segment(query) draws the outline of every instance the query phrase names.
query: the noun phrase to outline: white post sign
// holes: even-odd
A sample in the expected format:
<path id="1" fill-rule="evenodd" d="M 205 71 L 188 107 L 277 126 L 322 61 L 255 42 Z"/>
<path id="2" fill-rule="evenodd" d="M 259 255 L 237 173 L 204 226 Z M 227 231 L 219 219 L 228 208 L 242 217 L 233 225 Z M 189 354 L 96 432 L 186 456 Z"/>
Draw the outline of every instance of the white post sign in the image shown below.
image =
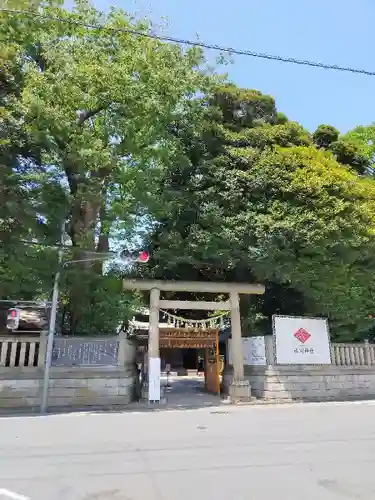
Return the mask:
<path id="1" fill-rule="evenodd" d="M 326 319 L 282 316 L 273 316 L 273 325 L 276 348 L 276 364 L 331 364 L 330 347 L 330 343 L 328 327 L 328 323 Z"/>
<path id="2" fill-rule="evenodd" d="M 246 337 L 242 339 L 243 345 L 243 351 L 244 365 L 252 365 L 250 366 L 258 365 L 265 366 L 266 362 L 265 341 L 263 336 L 258 336 L 256 337 Z M 229 358 L 230 364 L 232 364 L 231 353 L 231 341 L 229 341 Z"/>
<path id="3" fill-rule="evenodd" d="M 259 365 L 263 366 L 266 365 L 265 341 L 263 336 L 258 336 L 256 337 L 251 337 L 243 338 L 243 344 L 244 364 L 249 365 Z"/>
<path id="4" fill-rule="evenodd" d="M 148 401 L 160 401 L 161 397 L 160 381 L 161 373 L 161 362 L 160 358 L 154 358 L 150 357 L 148 367 Z"/>

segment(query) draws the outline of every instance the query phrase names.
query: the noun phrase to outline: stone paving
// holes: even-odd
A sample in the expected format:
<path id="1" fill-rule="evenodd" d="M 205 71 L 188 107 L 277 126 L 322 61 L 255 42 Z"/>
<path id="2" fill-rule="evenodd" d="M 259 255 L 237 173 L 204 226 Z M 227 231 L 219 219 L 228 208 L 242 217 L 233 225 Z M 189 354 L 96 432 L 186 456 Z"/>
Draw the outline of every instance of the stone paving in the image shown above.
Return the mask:
<path id="1" fill-rule="evenodd" d="M 217 406 L 221 404 L 221 400 L 220 396 L 208 393 L 204 391 L 204 380 L 203 376 L 197 375 L 190 375 L 186 376 L 173 376 L 169 377 L 169 383 L 170 387 L 166 387 L 167 381 L 166 376 L 163 376 L 161 382 L 164 387 L 165 403 L 169 408 L 176 408 L 202 407 Z"/>

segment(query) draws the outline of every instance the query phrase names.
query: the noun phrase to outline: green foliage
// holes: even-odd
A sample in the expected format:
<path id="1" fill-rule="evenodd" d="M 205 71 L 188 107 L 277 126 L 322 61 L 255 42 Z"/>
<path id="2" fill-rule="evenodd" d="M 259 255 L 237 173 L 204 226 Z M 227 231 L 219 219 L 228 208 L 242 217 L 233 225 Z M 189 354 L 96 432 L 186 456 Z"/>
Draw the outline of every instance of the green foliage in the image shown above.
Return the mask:
<path id="1" fill-rule="evenodd" d="M 339 140 L 330 144 L 330 149 L 336 157 L 337 161 L 343 165 L 347 165 L 351 167 L 360 174 L 362 175 L 366 173 L 368 169 L 369 165 L 369 161 L 365 154 L 361 151 L 357 144 L 354 143 L 347 140 Z"/>
<path id="2" fill-rule="evenodd" d="M 332 143 L 337 141 L 339 136 L 339 132 L 336 128 L 329 125 L 319 125 L 313 135 L 313 141 L 316 146 L 320 148 L 328 149 Z"/>
<path id="3" fill-rule="evenodd" d="M 317 147 L 331 151 L 335 156 L 338 162 L 341 164 L 349 166 L 362 175 L 367 172 L 369 165 L 369 157 L 365 150 L 359 143 L 358 139 L 353 135 L 348 134 L 340 137 L 338 130 L 331 126 L 327 125 L 320 125 L 314 133 L 313 136 L 313 142 Z"/>
<path id="4" fill-rule="evenodd" d="M 247 242 L 255 249 L 249 252 L 253 270 L 259 278 L 284 283 L 289 283 L 304 295 L 312 313 L 326 315 L 338 323 L 353 321 L 360 324 L 364 322 L 373 302 L 372 284 L 374 264 L 374 203 L 375 187 L 371 182 L 358 180 L 334 161 L 312 148 L 293 147 L 263 153 L 259 161 L 248 169 L 246 181 L 256 183 L 256 188 L 249 196 L 247 207 L 231 218 L 231 227 L 237 231 L 237 241 Z M 238 236 L 238 228 L 243 229 Z"/>
<path id="5" fill-rule="evenodd" d="M 375 124 L 372 124 L 368 126 L 360 126 L 349 132 L 344 136 L 344 138 L 357 146 L 359 150 L 367 159 L 372 170 L 374 165 L 375 159 Z"/>
<path id="6" fill-rule="evenodd" d="M 112 9 L 105 15 L 85 1 L 76 1 L 72 10 L 64 8 L 61 1 L 38 1 L 31 4 L 16 0 L 9 3 L 9 7 L 38 12 L 42 17 L 30 15 L 18 16 L 0 13 L 1 80 L 0 103 L 0 138 L 2 175 L 6 176 L 2 188 L 6 203 L 0 216 L 2 238 L 10 241 L 7 253 L 0 255 L 3 296 L 22 296 L 21 275 L 30 276 L 26 293 L 36 296 L 48 293 L 52 285 L 55 266 L 45 260 L 43 251 L 32 251 L 19 243 L 22 236 L 48 245 L 58 241 L 62 221 L 66 220 L 75 260 L 86 259 L 89 251 L 108 251 L 110 235 L 132 225 L 153 197 L 153 177 L 158 177 L 160 162 L 169 162 L 175 139 L 168 127 L 180 116 L 198 117 L 201 110 L 194 108 L 192 97 L 207 90 L 213 77 L 203 67 L 202 52 L 195 48 L 185 50 L 175 45 L 111 29 L 127 29 L 147 32 L 150 27 L 147 21 L 134 21 L 131 16 L 119 9 Z M 80 279 L 65 281 L 64 296 L 68 298 L 66 317 L 70 320 L 68 331 L 86 330 L 96 324 L 103 330 L 119 318 L 109 304 L 122 303 L 118 297 L 119 290 L 109 285 L 101 275 L 101 267 L 84 264 L 75 270 Z M 36 214 L 44 218 L 45 224 L 36 224 Z M 80 23 L 101 26 L 97 28 L 85 28 Z M 16 206 L 21 209 L 20 217 L 15 217 Z M 16 260 L 9 259 L 11 252 L 16 252 Z M 49 17 L 67 20 L 64 24 Z M 20 282 L 11 284 L 12 275 Z"/>
<path id="7" fill-rule="evenodd" d="M 92 276 L 92 272 L 79 269 L 78 274 L 73 267 L 64 274 L 63 285 L 63 292 L 61 298 L 62 307 L 58 323 L 62 334 L 70 334 L 72 331 L 80 335 L 100 335 L 116 332 L 118 328 L 135 314 L 135 309 L 141 305 L 139 298 L 131 293 L 122 291 L 122 280 L 112 272 L 105 276 L 97 275 Z M 71 295 L 70 290 L 74 290 L 74 298 L 77 302 L 77 308 L 70 308 Z M 87 293 L 89 287 L 92 293 Z"/>
<path id="8" fill-rule="evenodd" d="M 153 257 L 149 267 L 130 270 L 141 276 L 158 278 L 263 282 L 267 284 L 266 296 L 242 300 L 246 331 L 268 331 L 272 313 L 329 316 L 336 338 L 349 339 L 361 337 L 366 330 L 368 313 L 373 313 L 375 256 L 375 188 L 370 175 L 375 156 L 375 126 L 357 128 L 343 137 L 330 125 L 321 125 L 312 135 L 278 111 L 273 98 L 256 90 L 242 89 L 211 74 L 205 67 L 201 52 L 122 32 L 112 32 L 110 27 L 148 32 L 150 25 L 114 8 L 104 15 L 84 0 L 80 0 L 68 11 L 60 0 L 38 1 L 30 5 L 22 0 L 9 1 L 10 8 L 35 10 L 48 17 L 0 15 L 0 294 L 1 298 L 49 298 L 56 266 L 56 251 L 52 248 L 60 238 L 61 223 L 66 221 L 72 246 L 65 259 L 86 260 L 96 252 L 107 252 L 111 237 L 118 246 L 131 239 L 134 228 L 140 222 L 148 233 L 148 244 Z M 85 263 L 64 267 L 62 275 L 62 303 L 60 323 L 64 333 L 112 333 L 140 300 L 122 292 L 118 273 L 112 271 L 103 277 L 102 266 Z M 50 20 L 48 16 L 65 19 L 67 23 Z M 81 22 L 102 28 L 85 28 Z"/>
<path id="9" fill-rule="evenodd" d="M 183 142 L 185 162 L 165 169 L 160 192 L 166 202 L 164 216 L 158 217 L 155 229 L 148 241 L 153 258 L 148 274 L 157 278 L 224 280 L 266 283 L 267 289 L 264 297 L 243 301 L 244 316 L 248 318 L 246 327 L 263 331 L 269 330 L 273 313 L 329 316 L 334 335 L 366 327 L 374 300 L 375 238 L 375 187 L 370 179 L 360 178 L 335 160 L 331 153 L 316 149 L 308 133 L 297 124 L 285 120 L 280 124 L 272 118 L 277 115 L 276 109 L 263 105 L 274 101 L 251 91 L 226 87 L 210 100 L 214 106 L 224 106 L 221 113 L 213 112 L 210 126 L 206 126 L 199 137 L 186 130 Z M 250 109 L 249 114 L 244 113 L 238 123 L 237 109 Z M 209 129 L 213 132 L 215 148 L 211 147 L 212 137 L 207 139 Z M 255 122 L 253 109 L 259 110 Z M 241 106 L 241 95 L 246 102 Z"/>
<path id="10" fill-rule="evenodd" d="M 275 123 L 277 117 L 274 99 L 256 90 L 240 89 L 233 84 L 229 84 L 218 88 L 209 101 L 211 105 L 219 109 L 221 114 L 222 119 L 226 126 L 236 129 L 264 124 L 265 123 Z"/>

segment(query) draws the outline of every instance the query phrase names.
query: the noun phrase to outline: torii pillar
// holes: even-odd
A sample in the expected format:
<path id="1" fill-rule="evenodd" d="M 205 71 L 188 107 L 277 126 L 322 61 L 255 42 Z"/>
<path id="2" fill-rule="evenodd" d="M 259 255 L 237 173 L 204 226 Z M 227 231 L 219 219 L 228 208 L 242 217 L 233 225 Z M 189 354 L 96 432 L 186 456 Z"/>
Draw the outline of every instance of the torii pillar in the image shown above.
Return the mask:
<path id="1" fill-rule="evenodd" d="M 148 352 L 149 357 L 159 358 L 159 312 L 160 292 L 160 288 L 152 288 L 150 293 L 149 324 Z"/>
<path id="2" fill-rule="evenodd" d="M 244 380 L 243 345 L 242 341 L 241 322 L 240 313 L 239 298 L 239 294 L 236 292 L 230 292 L 231 318 L 231 329 L 232 335 L 231 350 L 231 354 L 233 366 L 233 378 L 235 382 Z"/>

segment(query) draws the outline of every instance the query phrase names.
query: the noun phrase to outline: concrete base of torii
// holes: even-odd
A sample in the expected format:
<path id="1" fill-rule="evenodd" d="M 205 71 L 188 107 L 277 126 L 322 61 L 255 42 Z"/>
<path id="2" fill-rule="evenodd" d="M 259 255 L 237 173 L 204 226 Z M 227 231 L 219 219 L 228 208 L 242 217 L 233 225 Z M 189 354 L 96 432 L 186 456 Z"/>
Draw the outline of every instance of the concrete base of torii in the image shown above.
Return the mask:
<path id="1" fill-rule="evenodd" d="M 245 402 L 249 402 L 253 400 L 251 393 L 251 386 L 248 380 L 240 380 L 242 381 L 232 382 L 229 388 L 229 396 L 231 403 Z"/>
<path id="2" fill-rule="evenodd" d="M 234 379 L 234 370 L 232 365 L 226 364 L 222 374 L 222 394 L 227 397 L 231 403 L 244 402 L 249 402 L 254 399 L 251 394 L 251 386 L 248 380 L 243 379 L 239 380 Z"/>

